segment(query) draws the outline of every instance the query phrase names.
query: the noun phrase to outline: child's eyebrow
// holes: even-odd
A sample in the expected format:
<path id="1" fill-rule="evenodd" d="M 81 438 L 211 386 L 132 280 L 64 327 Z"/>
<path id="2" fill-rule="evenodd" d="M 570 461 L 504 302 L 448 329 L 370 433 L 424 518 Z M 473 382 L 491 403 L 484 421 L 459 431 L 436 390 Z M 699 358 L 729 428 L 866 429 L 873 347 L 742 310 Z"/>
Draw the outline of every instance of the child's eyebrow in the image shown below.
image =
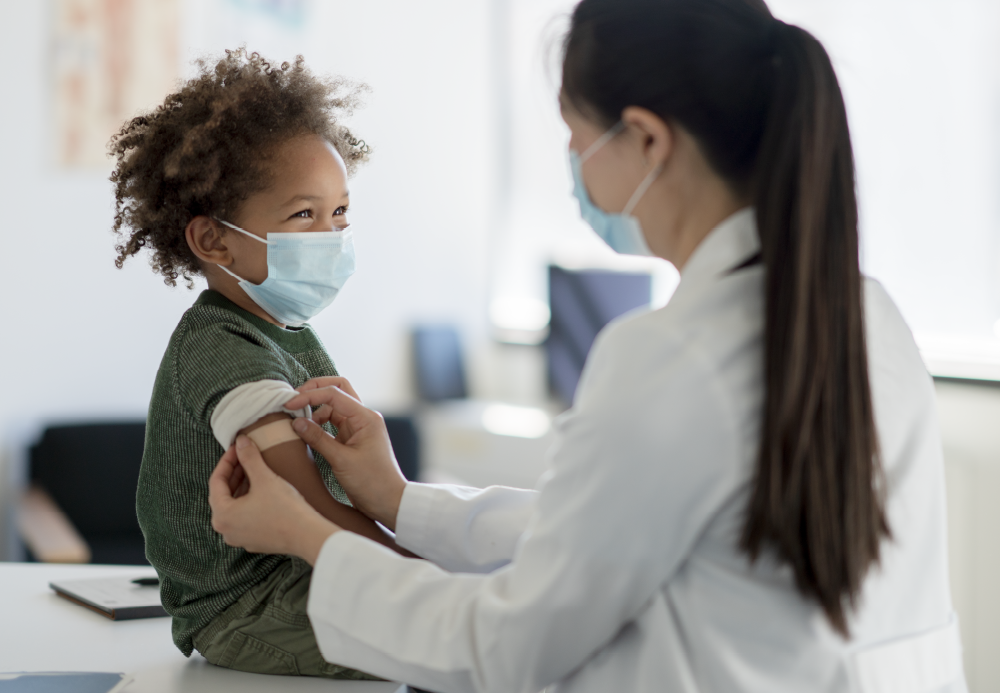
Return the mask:
<path id="1" fill-rule="evenodd" d="M 299 202 L 311 202 L 322 199 L 322 196 L 304 195 L 299 194 L 292 197 L 286 202 L 282 204 L 282 207 L 287 207 Z M 344 193 L 342 194 L 341 199 L 348 198 L 350 194 L 350 191 L 345 189 Z"/>

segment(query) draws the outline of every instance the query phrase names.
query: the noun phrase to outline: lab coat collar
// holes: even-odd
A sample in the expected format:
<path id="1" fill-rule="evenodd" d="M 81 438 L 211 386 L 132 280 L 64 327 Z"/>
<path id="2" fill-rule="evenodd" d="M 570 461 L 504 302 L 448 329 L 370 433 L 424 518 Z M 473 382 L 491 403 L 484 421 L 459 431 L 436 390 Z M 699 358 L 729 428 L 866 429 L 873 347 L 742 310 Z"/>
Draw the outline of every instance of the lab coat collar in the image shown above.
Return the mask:
<path id="1" fill-rule="evenodd" d="M 685 284 L 699 283 L 704 278 L 715 278 L 732 270 L 760 251 L 760 245 L 754 207 L 745 207 L 728 217 L 715 227 L 703 240 L 691 255 L 681 273 L 681 287 Z"/>

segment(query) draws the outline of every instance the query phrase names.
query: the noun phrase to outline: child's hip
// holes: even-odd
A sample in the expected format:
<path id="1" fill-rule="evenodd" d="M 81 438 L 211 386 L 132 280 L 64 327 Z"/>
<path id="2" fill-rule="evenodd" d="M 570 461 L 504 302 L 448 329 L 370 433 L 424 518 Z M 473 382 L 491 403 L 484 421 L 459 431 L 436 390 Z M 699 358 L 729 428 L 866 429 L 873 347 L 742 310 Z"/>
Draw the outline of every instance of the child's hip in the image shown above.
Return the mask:
<path id="1" fill-rule="evenodd" d="M 290 559 L 280 564 L 265 580 L 248 590 L 238 601 L 216 617 L 194 636 L 194 647 L 212 664 L 246 672 L 266 674 L 316 676 L 343 679 L 381 680 L 374 676 L 325 661 L 320 653 L 307 614 L 307 608 L 312 568 L 301 559 Z"/>

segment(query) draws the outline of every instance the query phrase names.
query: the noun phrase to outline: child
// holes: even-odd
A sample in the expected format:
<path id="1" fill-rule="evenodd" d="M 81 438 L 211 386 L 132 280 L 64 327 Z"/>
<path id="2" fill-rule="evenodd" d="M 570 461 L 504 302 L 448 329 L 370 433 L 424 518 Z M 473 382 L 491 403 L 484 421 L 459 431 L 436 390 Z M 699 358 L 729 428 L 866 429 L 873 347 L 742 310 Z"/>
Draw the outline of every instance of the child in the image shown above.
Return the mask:
<path id="1" fill-rule="evenodd" d="M 338 524 L 395 548 L 391 537 L 352 507 L 324 458 L 312 452 L 291 432 L 290 417 L 310 414 L 282 408 L 306 379 L 338 375 L 333 363 L 307 321 L 332 301 L 354 269 L 353 241 L 348 226 L 348 176 L 369 152 L 337 119 L 355 107 L 359 88 L 313 76 L 299 59 L 277 67 L 242 49 L 229 52 L 214 66 L 199 62 L 200 73 L 154 111 L 127 122 L 109 145 L 118 162 L 111 177 L 116 189 L 117 266 L 144 248 L 152 251 L 151 266 L 172 286 L 182 277 L 191 288 L 193 275 L 203 275 L 209 286 L 182 318 L 172 336 L 158 372 L 151 400 L 137 496 L 137 515 L 146 539 L 146 555 L 160 576 L 162 602 L 172 617 L 173 642 L 188 657 L 195 648 L 212 663 L 248 672 L 372 679 L 366 674 L 323 661 L 306 614 L 310 572 L 308 564 L 286 556 L 253 554 L 228 546 L 211 528 L 207 481 L 218 460 L 239 433 L 249 433 L 272 468 L 294 485 L 317 510 Z"/>

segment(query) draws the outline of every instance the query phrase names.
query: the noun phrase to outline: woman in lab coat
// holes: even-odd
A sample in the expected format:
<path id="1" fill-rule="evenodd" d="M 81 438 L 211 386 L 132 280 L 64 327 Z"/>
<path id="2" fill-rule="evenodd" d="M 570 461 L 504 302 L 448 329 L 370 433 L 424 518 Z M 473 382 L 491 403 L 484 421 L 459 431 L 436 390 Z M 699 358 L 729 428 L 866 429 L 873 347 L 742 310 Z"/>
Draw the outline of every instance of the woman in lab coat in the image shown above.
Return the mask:
<path id="1" fill-rule="evenodd" d="M 328 459 L 357 508 L 395 531 L 398 543 L 429 560 L 407 559 L 327 522 L 267 468 L 245 437 L 223 458 L 211 482 L 212 521 L 227 543 L 254 551 L 298 555 L 314 565 L 308 613 L 323 654 L 338 663 L 437 691 L 588 691 L 920 692 L 965 690 L 958 634 L 949 596 L 942 458 L 931 381 L 904 321 L 883 288 L 860 274 L 852 152 L 842 95 L 826 52 L 807 32 L 774 19 L 760 0 L 583 0 L 575 10 L 565 45 L 561 105 L 569 131 L 575 190 L 585 219 L 618 252 L 655 254 L 678 266 L 682 279 L 667 307 L 612 323 L 596 340 L 571 409 L 556 424 L 558 439 L 538 491 L 406 483 L 396 467 L 381 418 L 336 387 L 336 379 L 318 383 L 286 406 L 312 405 L 341 429 L 337 440 L 299 419 L 299 434 Z M 250 492 L 232 493 L 244 471 Z"/>

